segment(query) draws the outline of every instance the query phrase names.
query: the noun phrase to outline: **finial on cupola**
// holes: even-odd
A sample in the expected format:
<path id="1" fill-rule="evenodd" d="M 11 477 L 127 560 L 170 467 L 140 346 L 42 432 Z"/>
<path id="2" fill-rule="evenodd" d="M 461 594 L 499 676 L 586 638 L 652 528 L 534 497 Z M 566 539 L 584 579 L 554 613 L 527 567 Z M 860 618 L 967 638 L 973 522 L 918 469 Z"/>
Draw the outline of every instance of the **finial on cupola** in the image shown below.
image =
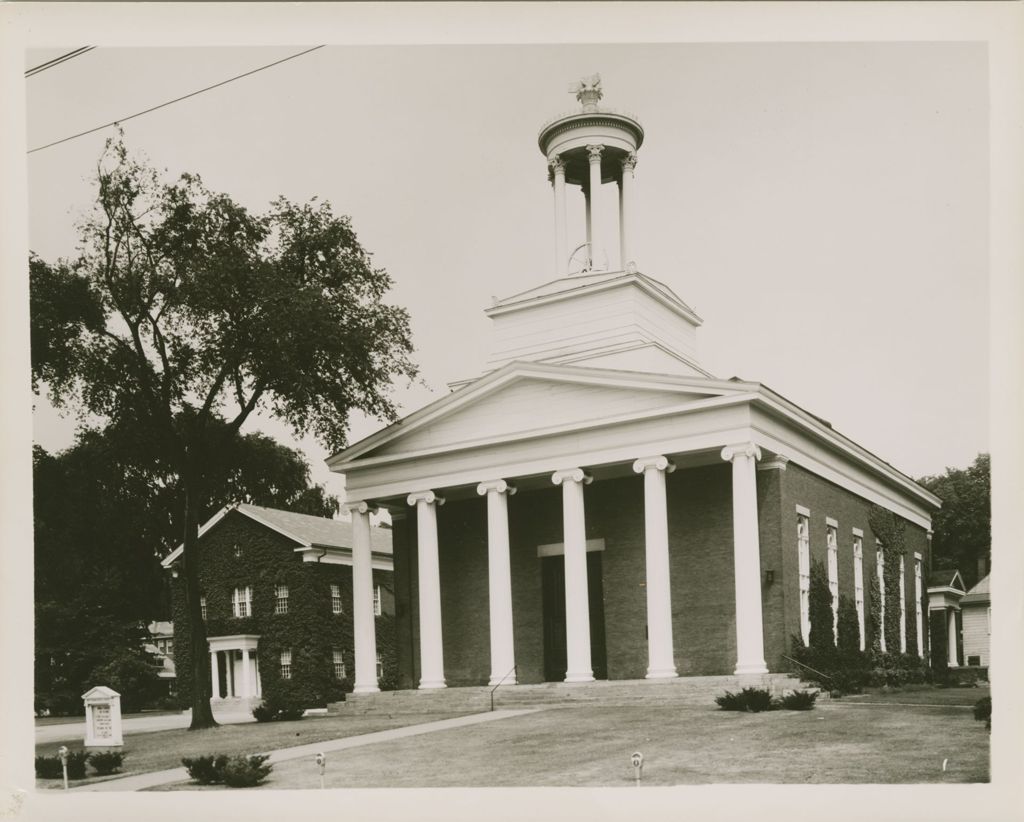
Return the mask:
<path id="1" fill-rule="evenodd" d="M 596 112 L 598 108 L 598 103 L 603 97 L 600 74 L 596 73 L 588 77 L 585 77 L 570 86 L 569 93 L 575 93 L 577 100 L 582 104 L 584 112 Z"/>

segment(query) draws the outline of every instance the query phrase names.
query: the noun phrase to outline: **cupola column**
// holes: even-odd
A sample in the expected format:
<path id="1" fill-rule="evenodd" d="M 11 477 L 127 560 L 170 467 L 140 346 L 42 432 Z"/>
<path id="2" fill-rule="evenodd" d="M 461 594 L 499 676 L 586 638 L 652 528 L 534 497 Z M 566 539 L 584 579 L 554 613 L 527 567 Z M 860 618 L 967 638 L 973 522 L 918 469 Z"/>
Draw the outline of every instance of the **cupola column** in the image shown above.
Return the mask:
<path id="1" fill-rule="evenodd" d="M 568 269 L 567 225 L 566 214 L 565 173 L 565 163 L 558 155 L 554 155 L 549 161 L 549 167 L 551 171 L 554 196 L 555 224 L 556 270 L 558 276 L 563 277 L 567 275 Z"/>
<path id="2" fill-rule="evenodd" d="M 408 505 L 416 507 L 417 516 L 420 653 L 421 675 L 419 689 L 446 688 L 444 679 L 437 516 L 437 506 L 444 503 L 444 499 L 430 490 L 408 495 Z"/>
<path id="3" fill-rule="evenodd" d="M 567 650 L 567 668 L 565 682 L 589 682 L 594 680 L 592 668 L 591 654 L 584 498 L 584 485 L 592 482 L 592 477 L 579 468 L 556 471 L 552 476 L 553 483 L 562 487 L 563 497 L 565 608 Z"/>
<path id="4" fill-rule="evenodd" d="M 603 146 L 599 145 L 587 145 L 589 165 L 589 186 L 585 189 L 586 203 L 586 215 L 587 237 L 589 252 L 588 256 L 591 263 L 590 267 L 594 268 L 594 261 L 597 244 L 595 211 L 596 213 L 597 193 L 601 185 L 601 161 Z"/>
<path id="5" fill-rule="evenodd" d="M 637 162 L 637 156 L 635 152 L 630 152 L 621 160 L 622 172 L 619 183 L 619 217 L 620 239 L 620 260 L 622 270 L 626 270 L 628 264 L 631 260 L 632 222 L 634 170 Z"/>

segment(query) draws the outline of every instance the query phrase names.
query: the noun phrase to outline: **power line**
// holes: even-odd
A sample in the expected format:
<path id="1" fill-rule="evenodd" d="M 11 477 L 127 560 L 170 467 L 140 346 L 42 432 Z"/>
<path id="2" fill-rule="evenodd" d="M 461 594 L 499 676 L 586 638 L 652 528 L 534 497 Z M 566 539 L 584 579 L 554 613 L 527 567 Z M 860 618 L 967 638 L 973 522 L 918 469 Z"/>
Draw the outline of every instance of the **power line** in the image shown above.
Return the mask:
<path id="1" fill-rule="evenodd" d="M 305 55 L 324 47 L 324 45 L 319 45 L 232 77 L 217 83 L 130 115 L 44 145 L 28 150 L 28 154 L 43 150 L 133 119 L 198 95 Z"/>
<path id="2" fill-rule="evenodd" d="M 27 78 L 74 58 L 86 53 L 96 48 L 95 46 L 81 47 L 51 60 L 45 62 L 27 70 L 24 75 Z"/>

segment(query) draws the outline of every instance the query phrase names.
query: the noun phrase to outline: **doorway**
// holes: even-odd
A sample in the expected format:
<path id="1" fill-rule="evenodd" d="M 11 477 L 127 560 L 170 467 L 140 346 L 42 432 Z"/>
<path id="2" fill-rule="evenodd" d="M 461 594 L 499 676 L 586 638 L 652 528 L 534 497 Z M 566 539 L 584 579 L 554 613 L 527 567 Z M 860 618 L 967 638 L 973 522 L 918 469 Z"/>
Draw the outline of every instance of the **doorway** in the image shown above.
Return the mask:
<path id="1" fill-rule="evenodd" d="M 564 555 L 542 557 L 542 584 L 544 640 L 544 669 L 545 681 L 563 681 L 567 670 L 565 581 Z M 588 597 L 590 624 L 591 664 L 595 679 L 607 679 L 607 666 L 603 598 L 602 555 L 600 551 L 587 552 Z"/>

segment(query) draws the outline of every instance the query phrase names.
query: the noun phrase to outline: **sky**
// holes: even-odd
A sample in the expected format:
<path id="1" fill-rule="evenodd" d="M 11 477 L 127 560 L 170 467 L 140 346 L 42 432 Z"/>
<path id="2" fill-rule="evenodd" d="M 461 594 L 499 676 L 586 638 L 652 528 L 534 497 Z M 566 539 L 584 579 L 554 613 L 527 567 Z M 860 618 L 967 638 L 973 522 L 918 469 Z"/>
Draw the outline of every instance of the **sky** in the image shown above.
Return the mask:
<path id="1" fill-rule="evenodd" d="M 988 75 L 985 43 L 694 43 L 690 44 L 331 46 L 123 124 L 127 145 L 172 177 L 187 170 L 257 213 L 279 194 L 300 202 L 317 196 L 351 218 L 360 241 L 395 281 L 388 299 L 409 309 L 422 383 L 396 385 L 394 396 L 405 414 L 447 393 L 446 383 L 481 374 L 489 345 L 490 302 L 555 277 L 553 196 L 536 136 L 544 121 L 578 107 L 567 86 L 585 75 L 601 72 L 605 106 L 635 114 L 647 130 L 636 171 L 633 255 L 641 271 L 667 284 L 706 321 L 698 333 L 700 361 L 714 375 L 760 381 L 820 417 L 906 474 L 920 476 L 967 464 L 989 447 L 988 262 Z M 27 142 L 30 149 L 130 114 L 303 50 L 297 46 L 230 48 L 100 48 L 27 79 Z M 76 253 L 76 221 L 94 201 L 90 174 L 110 129 L 28 155 L 29 247 L 47 261 Z M 263 417 L 252 426 L 304 451 L 317 481 L 343 496 L 343 483 L 322 464 L 328 453 L 312 439 L 296 440 L 286 427 Z M 36 403 L 34 438 L 50 451 L 72 444 L 75 421 L 59 417 L 44 400 Z M 582 202 L 577 188 L 570 198 L 570 248 L 583 240 Z M 612 186 L 598 214 L 600 234 L 614 237 Z M 350 442 L 374 432 L 382 422 L 353 418 Z M 44 62 L 65 49 L 30 50 L 25 67 Z M 614 241 L 604 253 L 618 260 Z"/>

